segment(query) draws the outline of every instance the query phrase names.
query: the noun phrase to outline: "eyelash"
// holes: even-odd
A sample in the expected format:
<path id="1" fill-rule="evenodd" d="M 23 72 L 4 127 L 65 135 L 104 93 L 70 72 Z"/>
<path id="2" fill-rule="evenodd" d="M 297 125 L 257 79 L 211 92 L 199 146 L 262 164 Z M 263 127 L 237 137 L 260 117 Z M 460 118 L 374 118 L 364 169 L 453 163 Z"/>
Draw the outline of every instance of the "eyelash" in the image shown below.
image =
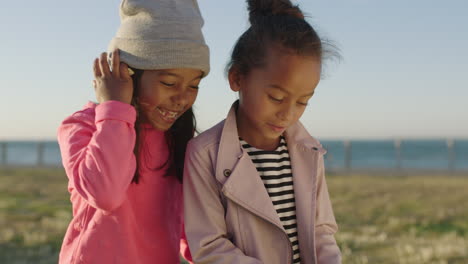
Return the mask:
<path id="1" fill-rule="evenodd" d="M 269 97 L 272 101 L 277 102 L 279 103 L 283 101 L 283 99 L 278 99 L 270 95 L 269 96 Z"/>
<path id="2" fill-rule="evenodd" d="M 282 99 L 278 99 L 273 97 L 269 95 L 269 98 L 273 101 L 279 103 L 280 103 L 284 100 Z M 298 102 L 296 103 L 302 106 L 307 106 L 308 104 L 309 103 L 304 103 Z"/>
<path id="3" fill-rule="evenodd" d="M 174 83 L 170 84 L 171 83 L 166 83 L 162 81 L 160 83 L 166 86 L 167 86 L 171 87 L 175 85 Z"/>
<path id="4" fill-rule="evenodd" d="M 171 87 L 175 85 L 175 83 L 169 84 L 171 83 L 166 83 L 162 81 L 160 83 L 166 86 Z M 194 89 L 198 90 L 199 88 L 199 86 L 189 86 L 193 89 Z"/>

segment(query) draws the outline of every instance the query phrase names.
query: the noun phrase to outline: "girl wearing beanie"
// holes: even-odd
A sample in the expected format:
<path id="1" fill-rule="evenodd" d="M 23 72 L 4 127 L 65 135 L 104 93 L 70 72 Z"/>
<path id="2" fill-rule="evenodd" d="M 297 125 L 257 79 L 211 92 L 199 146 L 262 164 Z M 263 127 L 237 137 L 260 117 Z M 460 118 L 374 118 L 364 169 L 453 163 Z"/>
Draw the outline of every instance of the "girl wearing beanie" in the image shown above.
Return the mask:
<path id="1" fill-rule="evenodd" d="M 151 1 L 123 0 L 120 7 L 121 25 L 109 48 L 111 56 L 104 53 L 94 62 L 95 90 L 99 104 L 89 103 L 82 109 L 64 120 L 58 130 L 58 137 L 63 163 L 69 180 L 68 187 L 73 207 L 73 218 L 66 232 L 58 263 L 138 263 L 180 263 L 179 254 L 190 260 L 190 256 L 184 236 L 183 223 L 182 177 L 186 144 L 195 132 L 195 120 L 191 107 L 195 100 L 200 80 L 209 73 L 209 54 L 201 30 L 203 22 L 196 0 L 155 0 Z"/>
<path id="2" fill-rule="evenodd" d="M 226 119 L 189 142 L 187 150 L 184 179 L 185 228 L 194 263 L 287 264 L 292 263 L 313 264 L 341 264 L 340 251 L 334 238 L 337 227 L 325 180 L 323 156 L 325 152 L 320 143 L 310 135 L 299 121 L 320 80 L 323 60 L 328 56 L 327 46 L 305 20 L 301 10 L 288 0 L 248 0 L 251 27 L 240 36 L 233 50 L 231 60 L 227 68 L 229 83 L 232 90 L 239 93 L 239 100 L 234 103 Z"/>

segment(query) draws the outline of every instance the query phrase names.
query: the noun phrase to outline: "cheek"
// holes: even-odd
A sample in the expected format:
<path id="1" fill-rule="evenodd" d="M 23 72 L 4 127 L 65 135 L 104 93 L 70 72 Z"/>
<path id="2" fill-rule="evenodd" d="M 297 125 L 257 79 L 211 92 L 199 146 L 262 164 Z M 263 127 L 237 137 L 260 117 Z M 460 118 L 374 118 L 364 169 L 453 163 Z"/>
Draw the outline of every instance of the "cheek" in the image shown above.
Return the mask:
<path id="1" fill-rule="evenodd" d="M 192 92 L 187 96 L 188 98 L 188 107 L 191 107 L 194 103 L 196 100 L 198 93 L 198 91 L 194 92 Z"/>
<path id="2" fill-rule="evenodd" d="M 262 114 L 260 113 L 266 112 L 269 106 L 269 102 L 267 96 L 263 96 L 263 95 L 255 91 L 247 91 L 240 95 L 242 96 L 241 97 L 242 103 L 245 107 L 243 107 L 251 113 Z"/>
<path id="3" fill-rule="evenodd" d="M 140 113 L 141 113 L 145 116 L 147 117 L 151 115 L 154 109 L 151 104 L 145 103 L 140 103 L 139 108 Z"/>
<path id="4" fill-rule="evenodd" d="M 260 101 L 248 99 L 243 101 L 243 108 L 245 113 L 252 119 L 261 119 L 262 116 L 264 116 L 266 111 L 265 110 L 264 103 Z"/>
<path id="5" fill-rule="evenodd" d="M 305 110 L 305 107 L 298 107 L 298 108 L 295 114 L 295 121 L 299 120 L 303 114 Z"/>
<path id="6" fill-rule="evenodd" d="M 160 102 L 164 100 L 163 93 L 160 93 L 160 89 L 154 88 L 156 89 L 147 89 L 140 91 L 140 95 L 139 96 L 140 102 L 145 104 L 156 105 L 160 103 Z"/>

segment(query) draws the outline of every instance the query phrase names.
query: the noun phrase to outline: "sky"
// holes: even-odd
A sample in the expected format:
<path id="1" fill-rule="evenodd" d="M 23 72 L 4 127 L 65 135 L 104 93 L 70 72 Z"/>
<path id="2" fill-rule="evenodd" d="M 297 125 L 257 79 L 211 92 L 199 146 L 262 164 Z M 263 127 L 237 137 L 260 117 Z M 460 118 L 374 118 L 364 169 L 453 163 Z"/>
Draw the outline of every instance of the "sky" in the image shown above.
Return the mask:
<path id="1" fill-rule="evenodd" d="M 340 49 L 342 61 L 326 63 L 324 75 L 301 120 L 312 135 L 320 139 L 427 139 L 468 139 L 468 1 L 462 0 L 392 0 L 300 0 L 295 1 L 307 15 L 307 19 L 322 37 L 333 41 Z M 120 25 L 118 13 L 119 0 L 104 0 L 60 1 L 56 0 L 32 1 L 6 1 L 0 10 L 0 59 L 0 140 L 55 140 L 57 128 L 62 120 L 85 105 L 87 101 L 96 101 L 92 84 L 92 60 L 105 50 Z M 249 26 L 245 0 L 200 0 L 199 4 L 205 23 L 203 30 L 211 55 L 211 72 L 201 83 L 195 108 L 199 129 L 203 131 L 222 120 L 237 96 L 229 87 L 224 74 L 224 69 L 235 41 Z"/>

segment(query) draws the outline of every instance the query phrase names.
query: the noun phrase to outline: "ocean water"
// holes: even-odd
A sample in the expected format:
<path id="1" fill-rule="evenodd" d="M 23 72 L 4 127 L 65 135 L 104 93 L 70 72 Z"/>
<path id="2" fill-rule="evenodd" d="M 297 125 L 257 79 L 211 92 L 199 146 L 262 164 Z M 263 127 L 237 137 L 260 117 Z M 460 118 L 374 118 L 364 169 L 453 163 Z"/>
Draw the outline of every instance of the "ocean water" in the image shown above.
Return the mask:
<path id="1" fill-rule="evenodd" d="M 325 157 L 326 168 L 333 168 L 342 169 L 348 167 L 362 169 L 392 169 L 396 168 L 409 169 L 440 170 L 468 170 L 468 140 L 456 140 L 449 142 L 445 140 L 403 140 L 399 141 L 385 140 L 379 141 L 363 140 L 361 141 L 320 141 L 326 150 L 328 151 Z"/>
<path id="2" fill-rule="evenodd" d="M 50 166 L 61 166 L 61 160 L 59 146 L 56 141 L 45 141 L 41 142 L 33 141 L 4 141 L 0 143 L 0 164 L 12 165 L 27 166 L 41 165 Z M 42 154 L 38 153 L 42 151 Z"/>
<path id="3" fill-rule="evenodd" d="M 327 169 L 343 169 L 347 168 L 358 169 L 393 169 L 397 168 L 408 169 L 439 170 L 446 170 L 450 169 L 455 170 L 468 171 L 468 140 L 456 140 L 449 142 L 445 140 L 403 140 L 399 141 L 385 140 L 368 140 L 354 141 L 322 140 L 321 143 L 327 151 L 325 158 L 325 162 Z M 37 142 L 35 141 L 4 141 L 0 143 L 0 165 L 31 166 L 39 165 L 50 166 L 61 166 L 61 159 L 58 143 L 54 141 Z"/>

